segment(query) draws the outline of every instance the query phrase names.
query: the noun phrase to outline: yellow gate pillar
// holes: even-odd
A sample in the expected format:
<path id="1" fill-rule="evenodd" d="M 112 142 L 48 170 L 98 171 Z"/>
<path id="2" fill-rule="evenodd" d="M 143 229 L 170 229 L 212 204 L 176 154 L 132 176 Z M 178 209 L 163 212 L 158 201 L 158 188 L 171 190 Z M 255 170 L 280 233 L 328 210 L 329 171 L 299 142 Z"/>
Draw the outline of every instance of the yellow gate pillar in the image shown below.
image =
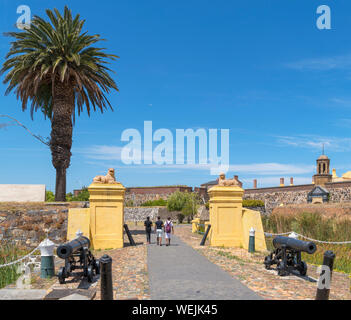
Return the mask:
<path id="1" fill-rule="evenodd" d="M 242 198 L 245 190 L 238 186 L 221 186 L 217 185 L 209 189 L 210 201 L 209 199 L 210 207 L 210 221 L 211 227 L 210 246 L 239 247 L 242 245 L 242 240 L 243 236 L 242 231 Z"/>
<path id="2" fill-rule="evenodd" d="M 122 248 L 124 244 L 123 237 L 124 213 L 124 203 L 125 187 L 119 183 L 112 184 L 100 183 L 93 183 L 88 188 L 90 195 L 90 237 L 93 249 L 109 249 Z"/>

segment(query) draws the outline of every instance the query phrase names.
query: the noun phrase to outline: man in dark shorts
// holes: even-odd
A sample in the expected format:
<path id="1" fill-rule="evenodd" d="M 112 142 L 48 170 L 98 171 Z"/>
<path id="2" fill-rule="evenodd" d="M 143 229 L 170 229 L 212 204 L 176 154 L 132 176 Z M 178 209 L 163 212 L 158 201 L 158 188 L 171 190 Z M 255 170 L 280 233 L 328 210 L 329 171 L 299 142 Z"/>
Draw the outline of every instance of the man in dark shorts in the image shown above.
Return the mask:
<path id="1" fill-rule="evenodd" d="M 155 223 L 155 230 L 157 238 L 157 245 L 158 245 L 162 246 L 162 242 L 163 226 L 163 222 L 160 217 L 160 215 Z"/>
<path id="2" fill-rule="evenodd" d="M 151 238 L 152 224 L 154 224 L 150 221 L 150 217 L 147 217 L 147 218 L 144 223 L 146 234 L 147 240 L 147 244 L 150 244 L 151 242 Z"/>

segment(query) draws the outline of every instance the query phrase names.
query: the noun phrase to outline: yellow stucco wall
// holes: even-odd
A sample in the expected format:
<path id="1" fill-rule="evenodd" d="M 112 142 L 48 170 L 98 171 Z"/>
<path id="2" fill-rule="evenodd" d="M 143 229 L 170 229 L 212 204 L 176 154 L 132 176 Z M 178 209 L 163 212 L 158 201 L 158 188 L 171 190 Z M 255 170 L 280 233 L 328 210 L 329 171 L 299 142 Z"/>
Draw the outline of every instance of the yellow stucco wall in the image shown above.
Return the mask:
<path id="1" fill-rule="evenodd" d="M 90 229 L 92 245 L 94 249 L 109 249 L 122 248 L 124 244 L 123 237 L 124 211 L 124 200 L 125 188 L 120 184 L 96 184 L 92 183 L 88 188 L 90 195 Z"/>
<path id="2" fill-rule="evenodd" d="M 67 240 L 70 241 L 76 238 L 76 233 L 79 229 L 83 234 L 83 235 L 90 238 L 90 209 L 88 208 L 73 208 L 69 209 L 68 217 L 67 234 Z"/>
<path id="3" fill-rule="evenodd" d="M 242 188 L 235 186 L 230 187 L 215 186 L 209 189 L 210 199 L 210 217 L 211 229 L 210 246 L 239 247 L 242 242 L 241 213 L 242 211 L 242 198 L 244 190 Z"/>
<path id="4" fill-rule="evenodd" d="M 211 246 L 238 247 L 248 248 L 249 236 L 249 230 L 253 227 L 256 231 L 255 247 L 257 251 L 266 250 L 266 246 L 261 217 L 260 212 L 242 208 L 242 198 L 244 193 L 243 189 L 237 186 L 215 186 L 209 189 L 210 201 L 210 220 L 211 228 L 210 237 L 209 237 Z"/>
<path id="5" fill-rule="evenodd" d="M 251 228 L 255 228 L 255 251 L 263 251 L 267 250 L 265 238 L 264 231 L 262 223 L 261 214 L 259 211 L 250 210 L 244 208 L 242 211 L 242 223 L 243 241 L 242 246 L 246 249 L 248 249 L 249 239 L 249 232 Z"/>
<path id="6" fill-rule="evenodd" d="M 124 227 L 124 199 L 125 189 L 122 184 L 91 184 L 88 189 L 90 194 L 90 208 L 78 209 L 69 209 L 68 221 L 67 238 L 69 241 L 75 238 L 78 229 L 82 231 L 84 236 L 86 236 L 90 238 L 92 248 L 97 249 L 109 249 L 122 248 L 124 245 Z"/>

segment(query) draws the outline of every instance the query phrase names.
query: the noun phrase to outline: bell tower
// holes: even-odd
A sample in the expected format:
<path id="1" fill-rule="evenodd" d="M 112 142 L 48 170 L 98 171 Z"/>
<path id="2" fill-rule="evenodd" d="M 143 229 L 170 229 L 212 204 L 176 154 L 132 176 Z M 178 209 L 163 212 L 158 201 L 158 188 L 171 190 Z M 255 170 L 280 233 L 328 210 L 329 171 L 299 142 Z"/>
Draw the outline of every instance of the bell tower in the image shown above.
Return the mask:
<path id="1" fill-rule="evenodd" d="M 332 180 L 332 176 L 330 173 L 330 159 L 325 155 L 324 154 L 324 144 L 323 146 L 323 153 L 317 160 L 317 172 L 318 173 L 313 176 L 313 180 L 315 185 L 322 185 L 322 187 L 325 183 L 333 181 Z"/>

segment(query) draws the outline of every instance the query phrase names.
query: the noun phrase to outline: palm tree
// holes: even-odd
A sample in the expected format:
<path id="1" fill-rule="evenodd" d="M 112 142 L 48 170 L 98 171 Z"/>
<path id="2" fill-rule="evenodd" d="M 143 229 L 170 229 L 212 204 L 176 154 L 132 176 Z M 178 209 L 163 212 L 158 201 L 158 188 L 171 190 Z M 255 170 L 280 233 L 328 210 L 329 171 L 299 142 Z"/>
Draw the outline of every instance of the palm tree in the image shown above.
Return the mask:
<path id="1" fill-rule="evenodd" d="M 56 170 L 56 184 L 55 201 L 65 201 L 66 191 L 66 170 L 70 165 L 73 126 L 76 111 L 80 115 L 84 106 L 90 117 L 91 106 L 95 112 L 97 108 L 102 112 L 108 107 L 112 107 L 105 94 L 110 92 L 110 88 L 119 91 L 116 84 L 109 74 L 110 70 L 106 65 L 106 59 L 115 60 L 118 56 L 105 53 L 103 48 L 98 48 L 91 46 L 102 40 L 99 35 L 88 35 L 87 32 L 82 33 L 82 29 L 85 22 L 77 14 L 74 19 L 70 10 L 66 5 L 63 17 L 57 9 L 45 11 L 50 21 L 46 21 L 38 16 L 33 17 L 31 26 L 20 32 L 11 32 L 4 34 L 14 38 L 0 73 L 8 72 L 3 82 L 9 84 L 5 94 L 8 94 L 14 89 L 18 99 L 22 101 L 22 111 L 26 110 L 29 101 L 32 120 L 34 111 L 41 110 L 51 121 L 51 129 L 50 146 L 52 157 L 52 163 Z"/>

